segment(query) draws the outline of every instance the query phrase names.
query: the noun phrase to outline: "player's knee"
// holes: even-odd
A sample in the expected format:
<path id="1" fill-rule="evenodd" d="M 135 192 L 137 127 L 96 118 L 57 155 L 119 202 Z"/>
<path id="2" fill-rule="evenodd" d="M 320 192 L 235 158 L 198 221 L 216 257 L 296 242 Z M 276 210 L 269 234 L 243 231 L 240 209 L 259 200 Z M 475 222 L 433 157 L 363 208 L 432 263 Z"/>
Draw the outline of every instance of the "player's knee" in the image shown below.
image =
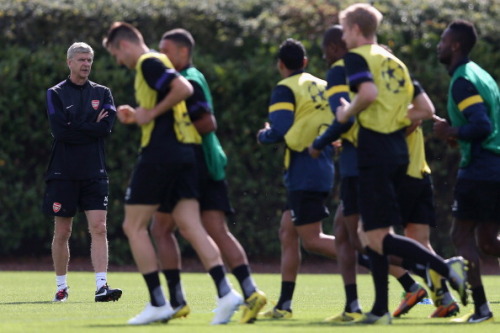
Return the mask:
<path id="1" fill-rule="evenodd" d="M 122 229 L 127 237 L 129 238 L 133 235 L 136 230 L 131 223 L 126 220 L 125 220 L 122 225 Z"/>
<path id="2" fill-rule="evenodd" d="M 106 223 L 98 223 L 100 224 L 96 224 L 89 226 L 89 231 L 91 235 L 106 235 L 107 231 Z"/>
<path id="3" fill-rule="evenodd" d="M 301 239 L 302 245 L 305 250 L 309 252 L 315 253 L 322 252 L 319 250 L 321 250 L 319 246 L 320 242 L 317 241 L 317 239 L 311 238 L 304 238 L 306 239 Z M 332 244 L 332 248 L 334 246 L 333 242 Z"/>
<path id="4" fill-rule="evenodd" d="M 65 228 L 63 229 L 59 229 L 55 230 L 54 235 L 54 241 L 59 242 L 66 242 L 68 241 L 70 237 L 72 232 L 71 228 Z"/>
<path id="5" fill-rule="evenodd" d="M 280 241 L 282 241 L 282 242 L 290 237 L 290 233 L 289 230 L 286 229 L 288 228 L 280 227 L 278 232 Z"/>

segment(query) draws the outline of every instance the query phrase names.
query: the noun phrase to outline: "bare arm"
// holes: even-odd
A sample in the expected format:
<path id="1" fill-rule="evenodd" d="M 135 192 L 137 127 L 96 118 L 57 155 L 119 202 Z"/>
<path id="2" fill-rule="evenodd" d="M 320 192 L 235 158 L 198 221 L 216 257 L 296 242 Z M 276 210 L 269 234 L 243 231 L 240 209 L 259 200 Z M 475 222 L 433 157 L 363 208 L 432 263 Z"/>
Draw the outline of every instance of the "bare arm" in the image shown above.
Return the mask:
<path id="1" fill-rule="evenodd" d="M 173 108 L 177 104 L 183 101 L 193 94 L 193 88 L 189 82 L 183 76 L 179 76 L 173 80 L 170 85 L 170 91 L 154 108 L 150 110 L 140 107 L 136 108 L 135 119 L 138 124 L 144 124 L 149 122 L 153 119 Z"/>
<path id="2" fill-rule="evenodd" d="M 417 121 L 422 120 L 432 119 L 435 113 L 435 108 L 433 104 L 428 95 L 424 92 L 417 95 L 412 102 L 412 106 L 408 110 L 408 118 L 413 122 Z"/>
<path id="3" fill-rule="evenodd" d="M 357 93 L 350 104 L 346 100 L 342 98 L 341 101 L 342 105 L 337 108 L 337 118 L 340 123 L 346 123 L 352 115 L 354 116 L 361 112 L 370 106 L 376 99 L 378 95 L 378 90 L 375 84 L 371 81 L 367 81 L 360 84 Z"/>

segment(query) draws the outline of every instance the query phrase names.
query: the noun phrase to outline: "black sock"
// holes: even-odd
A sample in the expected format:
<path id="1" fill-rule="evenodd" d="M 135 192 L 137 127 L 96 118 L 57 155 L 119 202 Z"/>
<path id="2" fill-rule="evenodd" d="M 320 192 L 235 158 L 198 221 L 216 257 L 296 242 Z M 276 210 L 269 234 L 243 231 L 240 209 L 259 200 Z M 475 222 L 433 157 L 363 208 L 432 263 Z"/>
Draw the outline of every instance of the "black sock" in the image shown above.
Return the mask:
<path id="1" fill-rule="evenodd" d="M 481 315 L 485 315 L 488 313 L 481 313 L 481 309 L 480 309 L 483 304 L 487 303 L 485 292 L 483 286 L 479 286 L 471 289 L 473 301 L 474 301 L 475 313 Z"/>
<path id="2" fill-rule="evenodd" d="M 184 294 L 180 278 L 180 269 L 173 269 L 169 270 L 162 270 L 166 278 L 169 291 L 170 298 L 170 302 L 173 308 L 175 308 L 181 305 L 185 305 L 186 303 Z"/>
<path id="3" fill-rule="evenodd" d="M 389 265 L 387 256 L 378 254 L 378 253 L 368 248 L 367 253 L 370 258 L 372 270 L 371 270 L 375 288 L 375 301 L 371 310 L 372 314 L 378 316 L 382 316 L 388 312 L 388 269 Z"/>
<path id="4" fill-rule="evenodd" d="M 276 306 L 277 309 L 284 310 L 290 310 L 291 312 L 291 303 L 293 296 L 295 286 L 295 282 L 289 281 L 282 281 L 281 286 L 281 288 L 280 297 Z"/>
<path id="5" fill-rule="evenodd" d="M 443 288 L 440 288 L 444 291 L 442 292 L 445 293 L 449 292 L 449 290 L 447 284 L 447 280 L 443 278 L 441 280 L 441 287 Z"/>
<path id="6" fill-rule="evenodd" d="M 427 273 L 426 266 L 421 264 L 419 264 L 405 258 L 403 258 L 402 263 L 402 267 L 412 272 L 420 277 L 426 281 L 427 281 Z"/>
<path id="7" fill-rule="evenodd" d="M 363 254 L 358 252 L 357 259 L 359 265 L 368 269 L 369 270 L 371 270 L 370 258 L 369 257 L 366 253 Z M 369 247 L 365 247 L 365 252 L 368 248 Z"/>
<path id="8" fill-rule="evenodd" d="M 257 289 L 256 285 L 251 276 L 250 268 L 248 265 L 244 264 L 234 268 L 232 272 L 237 279 L 244 294 L 244 298 L 246 299 L 252 295 Z"/>
<path id="9" fill-rule="evenodd" d="M 209 270 L 209 273 L 214 281 L 217 291 L 219 299 L 220 298 L 224 296 L 230 292 L 231 290 L 229 283 L 226 278 L 224 267 L 222 265 L 218 265 L 213 267 Z"/>
<path id="10" fill-rule="evenodd" d="M 357 284 L 352 284 L 346 285 L 344 286 L 346 298 L 346 304 L 344 310 L 346 312 L 361 312 L 359 305 L 357 291 Z"/>
<path id="11" fill-rule="evenodd" d="M 143 276 L 147 285 L 150 296 L 151 305 L 158 307 L 166 304 L 166 301 L 164 297 L 163 293 L 161 289 L 159 276 L 158 272 L 153 272 L 151 273 L 143 274 Z"/>
<path id="12" fill-rule="evenodd" d="M 438 256 L 433 254 L 419 243 L 409 238 L 392 234 L 387 234 L 383 240 L 383 251 L 385 255 L 395 255 L 416 263 L 426 265 L 444 277 L 448 277 L 449 273 L 449 269 L 443 259 Z"/>
<path id="13" fill-rule="evenodd" d="M 410 292 L 412 291 L 412 287 L 416 284 L 416 282 L 407 271 L 406 273 L 397 279 L 400 283 L 406 292 Z"/>

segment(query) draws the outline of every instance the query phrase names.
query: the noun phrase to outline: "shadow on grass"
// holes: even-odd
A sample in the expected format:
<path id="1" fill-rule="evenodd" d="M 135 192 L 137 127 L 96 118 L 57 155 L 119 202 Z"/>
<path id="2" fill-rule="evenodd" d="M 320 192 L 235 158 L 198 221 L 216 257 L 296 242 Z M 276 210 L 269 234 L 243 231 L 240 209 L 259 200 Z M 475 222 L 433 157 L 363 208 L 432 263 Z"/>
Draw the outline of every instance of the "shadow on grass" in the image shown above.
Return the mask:
<path id="1" fill-rule="evenodd" d="M 155 322 L 143 325 L 131 325 L 124 322 L 125 323 L 115 324 L 94 324 L 88 325 L 85 327 L 90 328 L 120 328 L 127 327 L 132 328 L 149 327 L 153 327 L 164 326 L 168 325 L 168 322 Z"/>
<path id="2" fill-rule="evenodd" d="M 311 321 L 307 322 L 296 320 L 298 321 L 293 322 L 293 318 L 292 320 L 283 321 L 279 321 L 280 326 L 289 327 L 311 327 L 313 326 L 320 327 L 370 327 L 375 325 L 365 324 L 358 324 L 323 322 Z M 458 325 L 462 326 L 467 325 L 472 325 L 474 324 L 458 323 L 449 321 L 445 321 L 433 322 L 423 321 L 420 323 L 415 323 L 412 319 L 416 319 L 411 317 L 412 321 L 411 326 L 454 326 Z M 393 320 L 391 324 L 386 326 L 392 327 L 396 326 L 408 327 L 408 323 L 405 319 L 401 319 Z M 270 320 L 259 320 L 258 322 L 261 324 L 266 323 L 271 323 L 275 321 Z M 486 324 L 500 324 L 500 322 L 493 321 L 495 322 L 489 322 Z M 379 327 L 384 325 L 376 325 Z"/>
<path id="3" fill-rule="evenodd" d="M 0 305 L 18 305 L 35 304 L 59 304 L 64 302 L 43 301 L 26 301 L 24 302 L 0 302 Z M 72 301 L 71 303 L 87 303 L 85 302 L 76 302 Z"/>
<path id="4" fill-rule="evenodd" d="M 15 305 L 32 304 L 48 304 L 53 303 L 50 301 L 28 301 L 24 302 L 0 302 L 1 305 Z"/>

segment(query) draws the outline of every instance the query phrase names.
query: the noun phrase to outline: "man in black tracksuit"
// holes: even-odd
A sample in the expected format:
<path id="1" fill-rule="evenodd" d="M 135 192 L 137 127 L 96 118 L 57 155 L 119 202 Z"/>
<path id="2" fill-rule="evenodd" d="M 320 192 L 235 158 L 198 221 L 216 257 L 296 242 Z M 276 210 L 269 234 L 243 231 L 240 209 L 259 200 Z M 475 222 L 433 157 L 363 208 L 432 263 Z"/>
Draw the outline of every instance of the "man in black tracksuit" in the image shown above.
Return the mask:
<path id="1" fill-rule="evenodd" d="M 113 98 L 110 89 L 89 80 L 94 52 L 89 45 L 79 42 L 70 46 L 67 53 L 67 63 L 70 70 L 69 78 L 47 90 L 47 107 L 49 123 L 54 140 L 50 160 L 46 174 L 46 189 L 43 202 L 43 212 L 56 218 L 52 246 L 52 254 L 56 276 L 57 291 L 53 301 L 65 301 L 68 297 L 68 288 L 66 278 L 69 259 L 69 239 L 71 234 L 73 218 L 78 210 L 85 211 L 92 240 L 91 245 L 91 257 L 96 275 L 96 285 L 95 302 L 117 301 L 123 292 L 118 289 L 111 289 L 107 284 L 107 276 L 108 254 L 106 228 L 106 212 L 108 200 L 108 180 L 105 161 L 104 140 L 110 133 L 116 114 Z"/>

